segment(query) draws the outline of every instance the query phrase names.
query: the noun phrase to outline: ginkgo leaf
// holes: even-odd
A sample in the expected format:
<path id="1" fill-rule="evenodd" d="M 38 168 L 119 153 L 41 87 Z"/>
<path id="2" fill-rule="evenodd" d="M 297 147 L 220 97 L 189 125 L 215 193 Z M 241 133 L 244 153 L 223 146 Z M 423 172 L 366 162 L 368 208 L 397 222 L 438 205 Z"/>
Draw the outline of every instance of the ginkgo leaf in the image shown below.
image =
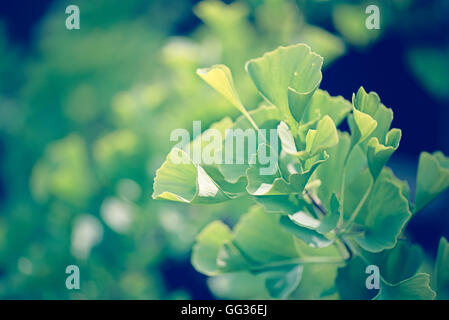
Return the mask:
<path id="1" fill-rule="evenodd" d="M 406 223 L 410 219 L 411 215 L 409 208 L 408 200 L 404 195 L 402 189 L 402 185 L 396 182 L 396 179 L 389 170 L 383 170 L 374 185 L 364 205 L 355 219 L 355 222 L 363 226 L 364 230 L 363 234 L 355 237 L 358 244 L 367 251 L 377 252 L 394 247 L 398 237 Z"/>
<path id="2" fill-rule="evenodd" d="M 369 141 L 367 145 L 367 156 L 369 168 L 375 180 L 393 153 L 399 146 L 400 141 L 401 137 L 401 130 L 397 129 L 392 129 L 387 133 L 385 146 L 379 142 L 378 137 L 372 137 Z"/>
<path id="3" fill-rule="evenodd" d="M 286 299 L 293 291 L 299 284 L 301 280 L 304 267 L 301 265 L 294 265 L 288 266 L 288 265 L 269 272 L 265 274 L 266 278 L 266 287 L 268 291 L 273 298 L 280 299 Z"/>
<path id="4" fill-rule="evenodd" d="M 299 155 L 301 153 L 298 153 L 293 135 L 292 135 L 290 130 L 285 122 L 281 121 L 277 128 L 278 135 L 281 142 L 282 150 L 289 154 L 295 155 Z"/>
<path id="5" fill-rule="evenodd" d="M 235 87 L 231 72 L 227 66 L 219 64 L 221 65 L 215 65 L 209 68 L 197 69 L 197 74 L 212 87 L 218 92 L 222 95 L 238 109 L 251 123 L 256 129 L 258 127 L 253 121 L 245 108 L 242 103 L 235 88 Z"/>
<path id="6" fill-rule="evenodd" d="M 301 123 L 305 123 L 315 119 L 320 119 L 326 115 L 328 115 L 334 122 L 337 127 L 352 109 L 352 104 L 341 96 L 334 97 L 330 96 L 328 92 L 323 90 L 317 89 L 313 95 L 310 105 L 304 113 Z"/>
<path id="7" fill-rule="evenodd" d="M 186 153 L 182 150 L 177 148 L 173 148 L 163 165 L 157 170 L 154 185 L 153 199 L 163 199 L 188 203 L 213 203 L 222 202 L 231 199 L 210 177 L 202 167 L 193 163 Z"/>
<path id="8" fill-rule="evenodd" d="M 385 144 L 385 139 L 386 135 L 390 128 L 393 118 L 393 114 L 392 110 L 386 107 L 380 102 L 380 99 L 376 92 L 371 92 L 367 93 L 362 86 L 360 87 L 357 94 L 353 95 L 353 104 L 356 109 L 368 115 L 377 122 L 376 128 L 373 131 L 368 137 L 376 137 L 381 144 Z M 364 142 L 368 141 L 366 138 Z"/>
<path id="9" fill-rule="evenodd" d="M 286 47 L 280 47 L 273 51 L 265 54 L 262 57 L 248 61 L 246 65 L 246 69 L 261 95 L 271 103 L 280 109 L 286 122 L 291 126 L 295 126 L 300 119 L 305 106 L 309 101 L 321 81 L 321 68 L 323 61 L 322 57 L 312 52 L 310 48 L 304 44 L 298 44 Z"/>
<path id="10" fill-rule="evenodd" d="M 265 140 L 260 139 L 259 134 L 261 131 L 253 133 L 257 136 L 257 143 L 266 142 L 270 142 L 273 137 L 271 135 L 270 129 L 275 129 L 277 126 L 281 118 L 279 109 L 273 106 L 268 106 L 264 105 L 249 112 L 250 116 L 256 123 L 260 130 L 265 130 L 266 134 Z M 240 164 L 233 163 L 229 164 L 223 163 L 218 166 L 219 170 L 227 181 L 231 183 L 237 183 L 240 178 L 245 177 L 246 171 L 249 167 L 249 161 L 244 162 L 246 163 Z M 240 129 L 245 131 L 253 128 L 250 122 L 245 116 L 240 116 L 230 129 L 236 130 Z M 246 148 L 244 151 L 247 161 L 251 158 L 252 154 L 249 155 Z M 237 151 L 237 143 L 235 143 L 233 151 L 235 155 Z M 231 138 L 231 136 L 226 136 L 226 138 Z M 273 138 L 277 139 L 277 137 Z"/>
<path id="11" fill-rule="evenodd" d="M 314 155 L 322 151 L 332 147 L 338 144 L 338 135 L 337 130 L 335 124 L 331 118 L 326 115 L 319 121 L 316 130 L 310 130 L 306 137 L 306 150 L 309 154 Z"/>
<path id="12" fill-rule="evenodd" d="M 232 238 L 231 230 L 226 225 L 219 221 L 214 221 L 203 229 L 198 235 L 196 239 L 196 242 L 193 248 L 191 261 L 196 270 L 208 275 L 215 275 L 219 273 L 219 268 L 217 265 L 217 256 L 220 249 L 224 242 Z"/>
<path id="13" fill-rule="evenodd" d="M 368 276 L 366 269 L 367 265 L 363 259 L 359 256 L 355 256 L 344 266 L 338 269 L 337 276 L 335 282 L 340 298 L 346 300 L 369 300 L 375 297 L 378 292 L 379 291 L 374 289 L 368 290 L 366 286 L 366 280 Z"/>
<path id="14" fill-rule="evenodd" d="M 439 194 L 449 187 L 449 158 L 444 156 L 442 152 L 437 152 L 430 154 L 426 152 L 422 152 L 419 159 L 416 186 L 417 184 L 416 192 L 414 212 L 415 213 L 419 211 L 423 208 Z"/>
<path id="15" fill-rule="evenodd" d="M 384 250 L 378 253 L 375 253 L 364 251 L 363 255 L 369 262 L 371 264 L 378 266 L 382 277 L 386 281 L 391 284 L 395 284 L 414 276 L 417 272 L 422 264 L 423 260 L 423 250 L 417 245 L 411 244 L 406 241 L 398 241 L 397 245 L 391 249 Z"/>
<path id="16" fill-rule="evenodd" d="M 271 174 L 262 174 L 260 170 L 262 166 L 258 160 L 253 164 L 252 163 L 246 173 L 248 181 L 247 190 L 248 193 L 255 196 L 266 196 L 292 194 L 301 194 L 314 171 L 319 165 L 328 159 L 327 153 L 323 152 L 323 153 L 303 161 L 300 166 L 299 171 L 294 171 L 286 178 L 282 177 L 281 172 L 277 164 L 273 173 Z M 266 145 L 262 145 L 258 148 L 270 148 Z"/>
<path id="17" fill-rule="evenodd" d="M 282 216 L 280 220 L 281 225 L 287 230 L 306 243 L 310 246 L 314 248 L 321 248 L 326 247 L 332 244 L 333 240 L 328 239 L 323 235 L 314 230 L 308 228 L 295 223 L 294 215 L 289 216 L 291 217 L 286 216 Z"/>
<path id="18" fill-rule="evenodd" d="M 318 167 L 312 178 L 321 180 L 321 184 L 318 190 L 318 196 L 326 209 L 330 210 L 330 202 L 332 194 L 341 195 L 341 191 L 343 176 L 343 171 L 347 154 L 349 153 L 350 141 L 349 135 L 345 132 L 339 134 L 339 143 L 327 151 L 329 154 L 329 159 Z"/>
<path id="19" fill-rule="evenodd" d="M 354 144 L 363 142 L 365 140 L 373 133 L 377 126 L 377 121 L 373 119 L 370 115 L 360 111 L 355 108 L 354 107 L 352 117 L 349 118 L 349 125 L 351 130 L 352 136 L 352 143 Z"/>
<path id="20" fill-rule="evenodd" d="M 221 94 L 239 110 L 239 111 L 244 112 L 246 111 L 241 102 L 235 87 L 231 72 L 227 66 L 223 65 L 215 65 L 209 68 L 197 69 L 197 74 L 212 87 Z"/>
<path id="21" fill-rule="evenodd" d="M 279 216 L 266 213 L 261 207 L 253 207 L 249 212 L 242 217 L 234 229 L 234 236 L 233 240 L 238 246 L 248 257 L 252 261 L 257 261 L 260 265 L 267 264 L 277 261 L 283 261 L 299 257 L 296 247 L 294 238 L 292 234 L 282 228 L 279 223 Z"/>
<path id="22" fill-rule="evenodd" d="M 438 299 L 447 299 L 449 296 L 449 243 L 443 236 L 440 240 L 438 250 L 434 271 L 433 279 L 434 285 L 438 295 Z"/>
<path id="23" fill-rule="evenodd" d="M 377 300 L 433 300 L 436 294 L 431 288 L 429 284 L 430 282 L 430 276 L 424 273 L 420 273 L 408 279 L 402 281 L 394 285 L 383 282 L 382 283 L 380 290 L 378 294 L 374 299 Z"/>

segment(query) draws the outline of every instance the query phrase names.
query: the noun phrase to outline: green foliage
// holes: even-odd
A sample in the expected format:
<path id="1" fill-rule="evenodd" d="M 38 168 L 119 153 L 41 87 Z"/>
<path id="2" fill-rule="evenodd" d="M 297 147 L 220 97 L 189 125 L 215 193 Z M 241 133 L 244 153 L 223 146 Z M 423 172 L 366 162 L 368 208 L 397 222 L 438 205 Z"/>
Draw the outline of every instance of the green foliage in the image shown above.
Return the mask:
<path id="1" fill-rule="evenodd" d="M 422 153 L 418 167 L 416 196 L 413 204 L 407 183 L 399 179 L 385 165 L 399 145 L 401 134 L 400 129 L 390 128 L 393 118 L 393 111 L 382 104 L 378 95 L 360 88 L 350 103 L 341 97 L 333 97 L 318 88 L 321 78 L 322 58 L 303 43 L 279 48 L 247 62 L 246 70 L 260 94 L 266 101 L 258 109 L 247 112 L 238 95 L 229 69 L 222 65 L 197 71 L 199 75 L 244 114 L 234 122 L 228 120 L 214 125 L 223 129 L 276 129 L 281 143 L 281 148 L 274 172 L 263 175 L 257 149 L 249 156 L 256 162 L 241 164 L 194 164 L 186 152 L 174 148 L 155 177 L 153 198 L 195 203 L 216 203 L 251 195 L 258 204 L 240 218 L 239 222 L 232 228 L 218 221 L 212 222 L 198 235 L 192 256 L 192 263 L 197 270 L 210 276 L 238 273 L 242 277 L 246 273 L 248 278 L 256 276 L 264 279 L 267 291 L 273 298 L 320 298 L 433 299 L 436 293 L 430 286 L 430 274 L 419 272 L 424 255 L 419 247 L 404 242 L 404 227 L 413 215 L 449 186 L 447 173 L 449 160 L 440 151 L 434 154 Z M 447 286 L 447 242 L 442 239 L 436 265 L 435 277 L 437 294 Z M 365 268 L 372 263 L 380 267 L 380 290 L 370 291 L 365 288 Z M 346 119 L 349 125 L 350 133 L 337 129 L 338 125 Z M 266 140 L 256 146 L 274 152 L 270 145 L 273 141 Z M 173 156 L 185 158 L 183 164 L 174 164 Z"/>

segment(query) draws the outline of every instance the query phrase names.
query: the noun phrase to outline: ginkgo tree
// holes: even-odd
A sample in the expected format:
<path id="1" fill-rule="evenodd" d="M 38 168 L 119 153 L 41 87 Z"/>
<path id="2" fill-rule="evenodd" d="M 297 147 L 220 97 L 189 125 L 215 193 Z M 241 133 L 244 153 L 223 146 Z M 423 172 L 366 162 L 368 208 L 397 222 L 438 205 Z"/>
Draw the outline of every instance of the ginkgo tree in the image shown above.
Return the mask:
<path id="1" fill-rule="evenodd" d="M 398 149 L 401 138 L 401 129 L 391 128 L 394 112 L 382 104 L 378 95 L 360 88 L 350 102 L 340 96 L 334 97 L 319 88 L 322 77 L 321 69 L 324 60 L 304 44 L 278 48 L 246 63 L 246 71 L 264 100 L 257 109 L 247 111 L 237 93 L 230 70 L 224 64 L 197 71 L 198 75 L 236 107 L 243 115 L 234 121 L 227 117 L 210 127 L 223 133 L 228 129 L 275 129 L 279 140 L 278 157 L 276 168 L 271 174 L 261 174 L 258 151 L 252 155 L 254 161 L 242 164 L 196 164 L 184 150 L 173 148 L 166 160 L 156 174 L 153 198 L 170 200 L 193 204 L 208 204 L 226 201 L 245 196 L 254 197 L 255 204 L 234 227 L 216 220 L 206 226 L 198 236 L 192 252 L 192 264 L 200 272 L 212 277 L 225 274 L 241 273 L 256 275 L 264 280 L 267 292 L 274 298 L 409 299 L 448 298 L 449 289 L 449 245 L 446 239 L 441 239 L 433 273 L 423 272 L 422 265 L 424 254 L 421 248 L 407 240 L 403 230 L 412 217 L 449 186 L 449 159 L 440 152 L 431 153 L 423 152 L 419 159 L 415 192 L 412 196 L 408 184 L 396 177 L 391 169 L 385 166 L 391 156 Z M 379 288 L 372 290 L 366 287 L 367 266 L 376 265 L 380 272 Z M 258 141 L 258 150 L 271 147 L 267 137 Z M 345 120 L 350 132 L 337 129 Z M 200 136 L 190 143 L 206 144 L 205 140 Z M 182 163 L 172 161 L 174 155 L 183 157 Z"/>

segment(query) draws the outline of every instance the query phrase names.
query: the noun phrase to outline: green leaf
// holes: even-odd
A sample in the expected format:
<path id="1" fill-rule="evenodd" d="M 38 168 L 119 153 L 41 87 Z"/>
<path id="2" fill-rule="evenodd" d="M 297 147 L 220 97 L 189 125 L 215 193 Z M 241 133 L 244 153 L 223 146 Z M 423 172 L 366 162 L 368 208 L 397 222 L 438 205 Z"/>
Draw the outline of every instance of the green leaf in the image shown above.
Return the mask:
<path id="1" fill-rule="evenodd" d="M 393 285 L 383 282 L 382 282 L 380 290 L 378 294 L 374 299 L 379 300 L 433 300 L 436 294 L 431 288 L 429 284 L 430 282 L 430 276 L 424 273 L 420 273 L 410 278 Z"/>
<path id="2" fill-rule="evenodd" d="M 247 177 L 248 181 L 247 192 L 252 195 L 259 196 L 284 195 L 289 194 L 301 194 L 314 171 L 322 162 L 326 161 L 328 157 L 327 153 L 324 152 L 314 157 L 308 159 L 302 162 L 297 169 L 292 167 L 286 180 L 281 176 L 280 168 L 276 166 L 275 174 L 261 174 L 260 170 L 261 165 L 257 160 L 247 171 Z M 259 148 L 268 148 L 263 143 Z"/>
<path id="3" fill-rule="evenodd" d="M 212 87 L 234 105 L 237 109 L 243 113 L 247 112 L 242 104 L 235 88 L 234 83 L 231 72 L 227 66 L 223 65 L 215 65 L 209 68 L 197 69 L 197 74 Z"/>
<path id="4" fill-rule="evenodd" d="M 386 107 L 381 103 L 378 95 L 374 92 L 366 93 L 363 87 L 360 87 L 356 95 L 353 95 L 353 104 L 355 108 L 364 113 L 369 115 L 373 119 L 377 122 L 376 128 L 369 137 L 376 137 L 381 144 L 385 144 L 385 139 L 386 135 L 390 128 L 393 118 L 393 114 L 392 110 Z"/>
<path id="5" fill-rule="evenodd" d="M 308 46 L 303 44 L 299 44 L 286 47 L 280 47 L 273 51 L 265 54 L 262 57 L 248 61 L 246 65 L 246 69 L 261 95 L 267 100 L 281 110 L 284 120 L 288 123 L 291 128 L 295 127 L 301 116 L 305 105 L 309 102 L 311 97 L 321 81 L 321 68 L 323 61 L 322 57 L 312 52 Z M 290 97 L 290 107 L 289 104 L 289 95 Z"/>
<path id="6" fill-rule="evenodd" d="M 391 129 L 386 136 L 386 141 L 385 145 L 379 143 L 378 137 L 372 137 L 369 141 L 367 145 L 367 156 L 369 168 L 372 175 L 375 180 L 393 153 L 399 146 L 400 141 L 401 137 L 401 130 L 397 129 Z"/>
<path id="7" fill-rule="evenodd" d="M 369 300 L 373 298 L 377 294 L 378 290 L 372 289 L 370 290 L 366 288 L 366 280 L 368 276 L 366 270 L 367 264 L 358 256 L 356 256 L 351 259 L 347 265 L 343 267 L 338 269 L 338 273 L 336 279 L 336 284 L 339 294 L 340 298 L 346 300 Z"/>
<path id="8" fill-rule="evenodd" d="M 333 20 L 336 30 L 342 35 L 346 42 L 359 47 L 364 47 L 369 45 L 375 41 L 381 34 L 383 27 L 380 29 L 369 29 L 365 27 L 365 22 L 368 16 L 365 14 L 366 4 L 364 3 L 353 4 L 345 3 L 341 3 L 333 9 Z M 384 12 L 382 7 L 380 7 L 380 12 Z M 379 1 L 375 3 L 379 6 Z"/>
<path id="9" fill-rule="evenodd" d="M 439 194 L 449 187 L 449 158 L 444 156 L 442 152 L 437 152 L 430 154 L 426 152 L 422 152 L 419 159 L 417 178 L 416 186 L 417 184 L 414 213 L 418 212 L 423 208 Z"/>
<path id="10" fill-rule="evenodd" d="M 309 264 L 304 266 L 301 281 L 295 291 L 290 296 L 291 299 L 307 300 L 328 299 L 334 299 L 338 298 L 336 295 L 335 282 L 338 266 L 337 264 Z"/>
<path id="11" fill-rule="evenodd" d="M 354 108 L 353 111 L 352 117 L 349 118 L 349 125 L 351 130 L 352 138 L 352 144 L 354 145 L 362 142 L 370 136 L 374 131 L 377 126 L 377 122 L 369 115 L 358 110 Z"/>
<path id="12" fill-rule="evenodd" d="M 332 194 L 341 195 L 341 191 L 343 176 L 343 170 L 346 157 L 349 151 L 350 143 L 350 139 L 348 134 L 345 132 L 339 134 L 339 143 L 327 151 L 329 154 L 329 159 L 321 164 L 316 170 L 312 178 L 321 180 L 321 184 L 318 190 L 318 196 L 327 210 L 330 210 L 330 203 Z"/>
<path id="13" fill-rule="evenodd" d="M 235 87 L 231 72 L 227 66 L 223 65 L 215 65 L 209 68 L 197 69 L 197 74 L 212 87 L 218 92 L 222 95 L 238 109 L 251 123 L 257 130 L 257 126 L 250 116 L 245 108 L 241 102 L 236 90 Z"/>
<path id="14" fill-rule="evenodd" d="M 154 185 L 153 199 L 163 199 L 187 203 L 213 203 L 222 202 L 230 199 L 231 195 L 226 194 L 210 177 L 202 167 L 193 163 L 186 153 L 182 150 L 177 148 L 173 148 L 163 165 L 157 170 Z"/>
<path id="15" fill-rule="evenodd" d="M 281 225 L 287 230 L 306 243 L 310 246 L 314 248 L 321 248 L 326 247 L 332 244 L 333 240 L 328 239 L 323 235 L 319 233 L 314 230 L 304 227 L 295 222 L 295 214 L 290 216 L 282 216 L 280 220 Z"/>
<path id="16" fill-rule="evenodd" d="M 266 141 L 271 141 L 271 137 L 268 137 L 270 129 L 275 129 L 277 126 L 281 118 L 280 111 L 276 107 L 263 105 L 263 106 L 249 112 L 250 116 L 255 122 L 260 129 L 265 129 L 267 133 Z M 218 167 L 223 176 L 228 182 L 235 183 L 245 175 L 246 171 L 249 167 L 248 161 L 243 164 L 220 164 Z M 235 122 L 231 129 L 235 130 L 239 129 L 244 130 L 253 128 L 250 122 L 245 116 L 240 116 Z M 234 147 L 234 153 L 236 150 L 237 144 L 235 142 Z M 249 159 L 253 155 L 248 155 Z M 261 143 L 260 138 L 258 143 Z"/>
<path id="17" fill-rule="evenodd" d="M 363 234 L 354 238 L 360 246 L 367 251 L 376 252 L 392 248 L 396 243 L 398 237 L 406 223 L 411 218 L 411 213 L 409 209 L 408 200 L 404 195 L 403 190 L 403 185 L 399 183 L 389 170 L 383 170 L 375 183 L 373 188 L 360 212 L 355 219 L 355 222 L 363 226 L 364 230 Z"/>
<path id="18" fill-rule="evenodd" d="M 267 212 L 273 213 L 277 213 L 292 214 L 299 211 L 304 207 L 299 204 L 298 199 L 291 195 L 273 195 L 271 196 L 266 196 L 256 197 L 256 202 L 260 203 L 264 207 Z"/>
<path id="19" fill-rule="evenodd" d="M 400 240 L 394 248 L 376 253 L 364 252 L 363 255 L 371 264 L 378 266 L 382 277 L 389 283 L 394 284 L 414 276 L 421 266 L 424 257 L 422 249 L 417 245 L 408 244 L 407 242 Z"/>
<path id="20" fill-rule="evenodd" d="M 438 252 L 436 260 L 433 278 L 434 286 L 438 294 L 438 299 L 447 299 L 449 296 L 449 243 L 443 236 L 439 243 Z"/>
<path id="21" fill-rule="evenodd" d="M 317 228 L 316 231 L 321 234 L 326 234 L 336 228 L 339 222 L 342 218 L 339 201 L 338 200 L 335 194 L 332 194 L 331 200 L 330 203 L 330 209 L 322 220 L 320 224 Z"/>
<path id="22" fill-rule="evenodd" d="M 291 260 L 290 259 L 299 257 L 295 244 L 294 237 L 279 224 L 279 216 L 267 213 L 260 207 L 252 207 L 250 211 L 242 217 L 234 229 L 234 242 L 246 255 L 251 261 L 254 261 L 261 265 L 279 261 Z"/>
<path id="23" fill-rule="evenodd" d="M 208 285 L 215 297 L 223 299 L 240 299 L 244 300 L 255 299 L 266 299 L 270 298 L 265 285 L 265 278 L 261 275 L 257 275 L 247 272 L 235 272 L 233 273 L 227 273 L 212 277 L 208 279 Z"/>
<path id="24" fill-rule="evenodd" d="M 215 275 L 219 273 L 219 267 L 217 264 L 217 257 L 220 249 L 224 242 L 232 238 L 231 230 L 226 225 L 219 221 L 214 221 L 205 227 L 199 234 L 196 239 L 196 242 L 193 248 L 191 261 L 196 270 L 207 275 Z"/>
<path id="25" fill-rule="evenodd" d="M 294 290 L 300 282 L 302 275 L 303 270 L 303 266 L 299 265 L 294 265 L 290 266 L 285 266 L 276 270 L 271 271 L 266 274 L 266 287 L 269 293 L 273 298 L 280 299 L 286 299 Z"/>
<path id="26" fill-rule="evenodd" d="M 217 265 L 221 272 L 234 272 L 244 270 L 248 270 L 250 266 L 249 262 L 245 258 L 236 246 L 230 240 L 226 240 L 222 245 L 218 251 L 216 259 Z"/>
<path id="27" fill-rule="evenodd" d="M 337 130 L 333 121 L 330 117 L 326 115 L 319 121 L 316 130 L 310 130 L 306 137 L 306 150 L 309 154 L 314 155 L 322 151 L 332 147 L 338 144 L 338 135 Z"/>
<path id="28" fill-rule="evenodd" d="M 340 38 L 329 32 L 321 28 L 314 26 L 309 25 L 305 25 L 302 29 L 299 36 L 301 41 L 309 45 L 314 51 L 323 56 L 324 60 L 324 65 L 328 65 L 340 56 L 344 54 L 346 50 L 344 42 Z"/>
<path id="29" fill-rule="evenodd" d="M 410 69 L 423 86 L 432 94 L 442 99 L 449 99 L 449 92 L 447 89 L 449 86 L 449 74 L 445 71 L 449 69 L 449 61 L 447 58 L 449 55 L 449 48 L 439 48 L 435 46 L 430 47 L 420 47 L 411 49 L 407 54 L 407 61 L 410 67 Z"/>
<path id="30" fill-rule="evenodd" d="M 334 97 L 330 96 L 328 92 L 323 90 L 317 89 L 312 98 L 309 108 L 307 108 L 303 117 L 301 123 L 305 123 L 311 121 L 315 119 L 320 119 L 327 115 L 333 120 L 336 126 L 340 124 L 349 113 L 352 109 L 352 104 L 341 96 Z"/>
<path id="31" fill-rule="evenodd" d="M 366 199 L 366 197 L 369 193 L 373 183 L 373 180 L 369 171 L 367 168 L 367 159 L 365 154 L 359 146 L 355 146 L 350 152 L 349 156 L 345 165 L 343 180 L 343 187 L 341 201 L 344 219 L 348 220 L 357 214 L 356 210 L 360 210 L 360 207 Z"/>
<path id="32" fill-rule="evenodd" d="M 298 153 L 295 142 L 294 138 L 288 126 L 285 122 L 281 121 L 277 128 L 278 135 L 281 142 L 282 150 L 287 153 L 293 155 L 299 155 L 303 154 L 302 152 Z"/>

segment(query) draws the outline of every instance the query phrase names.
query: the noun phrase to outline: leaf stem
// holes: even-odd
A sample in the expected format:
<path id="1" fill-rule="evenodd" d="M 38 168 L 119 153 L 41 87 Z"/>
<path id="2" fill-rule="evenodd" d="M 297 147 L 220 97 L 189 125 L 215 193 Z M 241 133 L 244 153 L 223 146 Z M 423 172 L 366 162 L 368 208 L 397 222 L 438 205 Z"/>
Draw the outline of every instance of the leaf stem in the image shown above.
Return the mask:
<path id="1" fill-rule="evenodd" d="M 314 206 L 325 216 L 326 215 L 326 211 L 325 210 L 322 206 L 319 200 L 314 197 L 309 191 L 310 190 L 305 190 L 305 192 L 308 197 L 311 201 Z"/>
<path id="2" fill-rule="evenodd" d="M 373 184 L 374 183 L 372 183 L 364 194 L 362 198 L 348 220 L 347 221 L 346 226 L 342 228 L 342 232 L 347 232 L 350 227 L 352 223 L 353 223 L 360 211 L 367 199 L 371 191 Z"/>

